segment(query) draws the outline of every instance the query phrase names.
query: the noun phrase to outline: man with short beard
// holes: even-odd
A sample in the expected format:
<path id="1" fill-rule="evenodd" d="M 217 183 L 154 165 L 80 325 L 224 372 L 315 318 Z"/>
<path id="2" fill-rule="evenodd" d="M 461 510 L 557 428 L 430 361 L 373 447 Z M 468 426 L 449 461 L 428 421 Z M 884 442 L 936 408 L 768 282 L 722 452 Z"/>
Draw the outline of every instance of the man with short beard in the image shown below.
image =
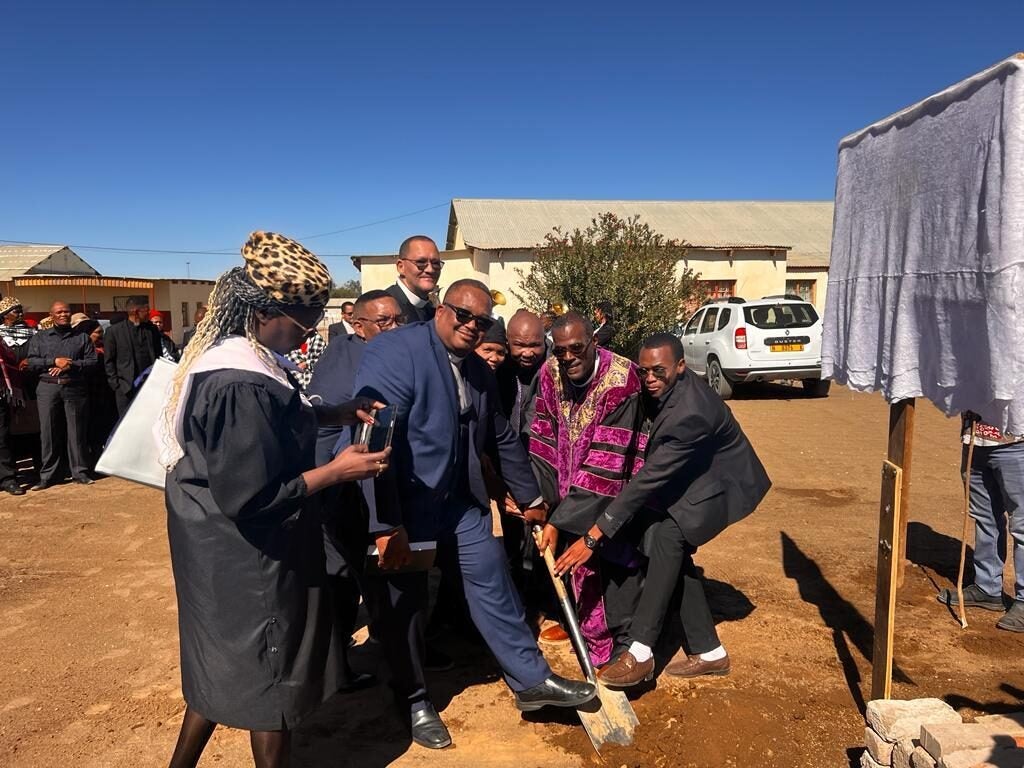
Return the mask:
<path id="1" fill-rule="evenodd" d="M 375 538 L 382 571 L 399 569 L 410 561 L 410 542 L 434 541 L 455 547 L 471 618 L 504 672 L 518 709 L 529 712 L 544 706 L 576 707 L 597 695 L 593 686 L 554 675 L 544 660 L 527 625 L 499 543 L 493 535 L 488 496 L 481 469 L 483 451 L 495 451 L 503 480 L 510 488 L 524 518 L 541 523 L 547 515 L 524 448 L 499 408 L 495 376 L 473 351 L 493 323 L 490 290 L 477 280 L 458 280 L 450 286 L 431 323 L 414 323 L 380 337 L 367 347 L 356 376 L 355 390 L 388 404 L 397 412 L 391 466 L 377 478 L 362 483 L 370 514 L 370 534 Z M 449 746 L 452 739 L 429 699 L 425 683 L 423 630 L 427 588 L 425 571 L 389 575 L 389 590 L 379 606 L 380 639 L 392 671 L 392 686 L 402 713 L 409 718 L 413 741 L 431 749 Z"/>
<path id="2" fill-rule="evenodd" d="M 127 318 L 124 322 L 111 325 L 104 335 L 104 363 L 108 381 L 115 394 L 119 417 L 125 414 L 136 392 L 135 384 L 141 374 L 151 367 L 162 354 L 160 333 L 149 320 L 150 309 L 148 300 L 141 296 L 129 298 L 126 304 Z"/>
<path id="3" fill-rule="evenodd" d="M 438 289 L 438 282 L 443 265 L 436 245 L 432 239 L 423 235 L 416 235 L 408 238 L 401 244 L 396 262 L 398 277 L 396 283 L 386 289 L 398 302 L 407 323 L 432 320 L 436 309 L 431 301 L 433 293 Z"/>

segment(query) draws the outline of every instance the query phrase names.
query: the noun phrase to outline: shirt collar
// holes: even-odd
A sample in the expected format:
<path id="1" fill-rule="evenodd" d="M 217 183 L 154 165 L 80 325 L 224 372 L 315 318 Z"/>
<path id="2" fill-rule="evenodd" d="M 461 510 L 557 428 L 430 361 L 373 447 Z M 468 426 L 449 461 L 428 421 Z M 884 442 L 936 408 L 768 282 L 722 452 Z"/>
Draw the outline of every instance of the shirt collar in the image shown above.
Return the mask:
<path id="1" fill-rule="evenodd" d="M 420 297 L 410 290 L 400 278 L 396 282 L 396 283 L 413 306 L 418 309 L 422 308 L 428 304 L 428 300 Z"/>

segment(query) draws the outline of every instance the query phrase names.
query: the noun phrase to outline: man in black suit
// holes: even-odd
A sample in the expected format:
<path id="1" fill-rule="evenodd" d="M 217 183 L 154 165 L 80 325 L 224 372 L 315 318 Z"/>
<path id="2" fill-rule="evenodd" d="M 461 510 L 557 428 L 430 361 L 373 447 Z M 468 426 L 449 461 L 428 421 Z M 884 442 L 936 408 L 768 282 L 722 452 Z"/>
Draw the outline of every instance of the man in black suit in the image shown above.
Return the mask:
<path id="1" fill-rule="evenodd" d="M 181 349 L 183 355 L 184 349 L 190 342 L 196 333 L 198 325 L 205 316 L 208 309 L 206 305 L 198 305 L 194 315 L 194 322 L 192 326 L 186 329 L 183 334 Z"/>
<path id="2" fill-rule="evenodd" d="M 342 320 L 336 323 L 333 323 L 328 326 L 328 344 L 336 338 L 345 338 L 355 333 L 354 323 L 355 303 L 347 301 L 341 305 Z"/>
<path id="3" fill-rule="evenodd" d="M 692 555 L 729 525 L 751 514 L 772 485 L 762 465 L 730 410 L 710 388 L 685 367 L 682 345 L 675 335 L 659 332 L 645 341 L 638 358 L 643 387 L 644 431 L 648 433 L 643 466 L 598 519 L 595 525 L 560 557 L 556 566 L 562 574 L 587 561 L 605 537 L 623 536 L 640 542 L 640 550 L 649 557 L 644 584 L 630 625 L 631 646 L 598 674 L 608 686 L 628 687 L 651 677 L 654 667 L 652 649 L 659 636 L 674 594 L 681 599 L 680 613 L 684 634 L 684 647 L 666 667 L 666 674 L 684 677 L 729 674 L 730 660 L 719 640 L 700 577 L 693 564 Z"/>
<path id="4" fill-rule="evenodd" d="M 596 325 L 594 335 L 594 340 L 602 347 L 609 348 L 616 330 L 613 324 L 614 316 L 614 310 L 610 301 L 601 301 L 597 303 L 594 312 L 594 318 Z"/>
<path id="5" fill-rule="evenodd" d="M 104 363 L 108 381 L 115 394 L 119 416 L 124 416 L 135 394 L 135 383 L 138 377 L 162 355 L 162 345 L 159 332 L 149 320 L 149 301 L 142 296 L 129 298 L 126 305 L 127 321 L 110 325 L 104 336 Z"/>
<path id="6" fill-rule="evenodd" d="M 437 291 L 438 282 L 443 265 L 436 245 L 432 239 L 423 235 L 413 235 L 401 243 L 396 264 L 398 278 L 396 283 L 386 289 L 398 302 L 407 323 L 431 320 L 436 312 L 430 297 Z"/>

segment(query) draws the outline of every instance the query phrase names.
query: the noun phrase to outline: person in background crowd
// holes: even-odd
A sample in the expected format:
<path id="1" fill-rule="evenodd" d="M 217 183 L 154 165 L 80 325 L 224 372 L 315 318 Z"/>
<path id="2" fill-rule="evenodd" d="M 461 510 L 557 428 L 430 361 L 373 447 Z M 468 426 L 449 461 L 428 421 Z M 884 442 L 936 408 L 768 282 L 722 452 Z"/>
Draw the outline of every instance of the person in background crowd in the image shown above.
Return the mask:
<path id="1" fill-rule="evenodd" d="M 316 367 L 327 345 L 323 338 L 315 328 L 311 328 L 308 335 L 297 348 L 291 351 L 285 356 L 294 366 L 291 372 L 298 382 L 301 389 L 305 391 L 314 373 Z"/>
<path id="2" fill-rule="evenodd" d="M 194 314 L 194 322 L 192 326 L 184 331 L 182 342 L 182 349 L 187 346 L 195 334 L 199 324 L 205 316 L 207 312 L 207 305 L 199 305 Z"/>
<path id="3" fill-rule="evenodd" d="M 541 314 L 545 340 L 549 348 L 552 343 L 551 329 L 554 322 L 558 315 L 550 309 Z"/>
<path id="4" fill-rule="evenodd" d="M 594 310 L 594 319 L 597 324 L 595 328 L 595 341 L 602 347 L 609 347 L 615 334 L 615 328 L 613 324 L 614 312 L 612 305 L 609 301 L 599 301 Z"/>
<path id="5" fill-rule="evenodd" d="M 416 235 L 406 239 L 400 246 L 396 266 L 398 278 L 395 284 L 386 289 L 398 302 L 407 323 L 432 320 L 436 309 L 430 299 L 438 287 L 438 282 L 443 266 L 437 247 L 432 239 L 423 235 Z"/>
<path id="6" fill-rule="evenodd" d="M 37 331 L 25 323 L 22 303 L 18 299 L 12 296 L 8 296 L 0 300 L 0 338 L 16 356 L 23 371 L 26 366 L 25 361 L 27 357 L 28 343 Z"/>
<path id="7" fill-rule="evenodd" d="M 549 522 L 544 531 L 544 542 L 555 551 L 559 530 L 580 538 L 583 546 L 596 546 L 586 534 L 636 468 L 643 441 L 636 428 L 636 396 L 642 387 L 633 363 L 596 344 L 592 322 L 577 313 L 568 312 L 557 319 L 552 328 L 554 347 L 540 374 L 535 416 L 531 428 L 530 452 L 545 500 L 553 507 Z M 640 579 L 638 553 L 626 543 L 603 547 L 600 558 L 572 572 L 572 584 L 577 600 L 581 627 L 595 667 L 607 663 L 626 642 L 633 605 L 626 600 L 630 584 Z"/>
<path id="8" fill-rule="evenodd" d="M 81 315 L 82 319 L 72 321 L 72 327 L 75 332 L 87 335 L 96 351 L 97 365 L 86 370 L 85 379 L 88 396 L 89 412 L 87 438 L 90 460 L 90 467 L 94 468 L 117 421 L 117 410 L 114 395 L 107 382 L 104 366 L 103 329 L 99 321 Z"/>
<path id="9" fill-rule="evenodd" d="M 127 318 L 125 322 L 111 325 L 105 333 L 105 370 L 110 387 L 114 391 L 119 415 L 123 416 L 134 397 L 136 381 L 164 353 L 160 338 L 161 334 L 149 320 L 150 310 L 147 299 L 140 297 L 130 297 L 127 302 Z"/>
<path id="10" fill-rule="evenodd" d="M 976 414 L 968 413 L 962 417 L 962 451 L 961 475 L 965 480 L 969 474 L 970 492 L 969 512 L 975 523 L 975 541 L 973 558 L 975 581 L 963 588 L 964 606 L 1005 613 L 996 624 L 997 628 L 1014 632 L 1024 632 L 1024 437 L 1004 434 L 998 428 L 982 422 Z M 1014 594 L 1008 610 L 1003 589 L 1003 574 L 1007 553 L 1007 527 L 1009 532 L 1014 570 Z M 943 589 L 936 598 L 950 607 L 959 604 L 956 589 Z M 975 444 L 970 469 L 966 465 L 972 430 Z"/>
<path id="11" fill-rule="evenodd" d="M 298 243 L 275 233 L 254 232 L 242 249 L 245 264 L 220 275 L 211 294 L 210 310 L 179 365 L 157 423 L 160 462 L 168 471 L 165 490 L 169 540 L 178 606 L 182 687 L 186 708 L 170 767 L 195 768 L 217 723 L 248 730 L 256 768 L 283 768 L 289 761 L 291 730 L 315 707 L 339 690 L 339 648 L 344 639 L 336 632 L 328 600 L 318 493 L 329 486 L 381 473 L 387 466 L 388 451 L 368 454 L 362 446 L 349 449 L 324 466 L 314 464 L 317 420 L 353 424 L 377 404 L 369 400 L 332 409 L 311 407 L 282 367 L 279 356 L 295 348 L 323 316 L 331 284 L 328 268 Z"/>
<path id="12" fill-rule="evenodd" d="M 479 356 L 486 362 L 492 371 L 497 371 L 508 355 L 507 338 L 503 320 L 498 318 L 484 336 L 481 342 L 474 351 Z"/>
<path id="13" fill-rule="evenodd" d="M 97 365 L 96 351 L 87 336 L 73 332 L 70 323 L 71 313 L 67 303 L 55 302 L 49 311 L 53 326 L 36 334 L 29 343 L 28 369 L 40 375 L 35 395 L 38 402 L 42 448 L 42 462 L 39 481 L 31 490 L 45 490 L 62 479 L 61 469 L 66 449 L 74 482 L 88 485 L 94 482 L 89 476 L 89 460 L 87 446 L 88 397 L 85 376 L 88 370 Z"/>
<path id="14" fill-rule="evenodd" d="M 337 337 L 344 338 L 351 335 L 355 332 L 353 323 L 354 319 L 354 302 L 345 301 L 341 306 L 341 311 L 342 319 L 337 323 L 330 324 L 328 327 L 328 344 Z"/>
<path id="15" fill-rule="evenodd" d="M 660 635 L 671 603 L 678 599 L 683 630 L 683 647 L 666 667 L 666 674 L 683 677 L 729 674 L 730 660 L 719 639 L 700 576 L 693 563 L 693 554 L 729 526 L 752 513 L 772 485 L 766 471 L 730 410 L 712 390 L 685 366 L 681 341 L 671 333 L 658 333 L 646 338 L 637 360 L 645 391 L 640 399 L 643 432 L 647 437 L 641 467 L 585 534 L 584 540 L 571 545 L 559 558 L 555 567 L 560 574 L 574 571 L 590 560 L 596 547 L 600 551 L 620 539 L 637 545 L 648 558 L 642 588 L 630 598 L 636 605 L 629 628 L 629 646 L 597 674 L 610 687 L 629 687 L 654 676 L 653 648 Z"/>
<path id="16" fill-rule="evenodd" d="M 17 471 L 11 446 L 10 425 L 14 410 L 25 406 L 22 375 L 16 355 L 0 335 L 0 372 L 3 376 L 0 380 L 0 490 L 15 496 L 22 496 L 25 492 L 17 479 Z"/>
<path id="17" fill-rule="evenodd" d="M 149 320 L 158 331 L 161 345 L 161 353 L 160 357 L 168 362 L 177 363 L 180 357 L 180 353 L 176 345 L 169 335 L 163 328 L 163 314 L 158 310 L 152 310 L 149 315 Z"/>
<path id="18" fill-rule="evenodd" d="M 357 484 L 346 483 L 324 493 L 324 528 L 327 572 L 334 582 L 336 617 L 342 634 L 350 639 L 356 623 L 368 542 L 366 506 Z M 401 311 L 396 300 L 384 290 L 372 290 L 358 297 L 353 315 L 353 333 L 328 344 L 306 389 L 307 396 L 320 399 L 325 407 L 337 406 L 354 398 L 355 374 L 368 342 L 380 334 L 398 328 L 402 321 Z M 318 466 L 329 463 L 338 452 L 338 443 L 344 428 L 336 426 L 320 426 L 318 430 L 316 460 Z M 359 688 L 371 683 L 374 677 L 366 674 L 357 675 L 348 667 L 346 658 L 347 688 Z"/>
<path id="19" fill-rule="evenodd" d="M 369 510 L 371 535 L 375 540 L 382 570 L 398 569 L 410 561 L 410 541 L 453 542 L 467 602 L 475 625 L 502 668 L 521 712 L 549 706 L 577 707 L 597 695 L 594 686 L 553 675 L 528 627 L 499 543 L 493 535 L 488 498 L 479 461 L 484 450 L 496 451 L 504 478 L 526 519 L 542 522 L 546 513 L 522 443 L 511 429 L 498 406 L 495 376 L 472 351 L 492 324 L 492 298 L 486 286 L 476 280 L 459 280 L 451 285 L 431 322 L 413 324 L 380 336 L 366 348 L 354 383 L 358 394 L 387 402 L 399 416 L 394 432 L 394 469 L 362 484 Z M 403 715 L 408 717 L 414 742 L 437 750 L 451 744 L 451 736 L 429 699 L 424 672 L 423 619 L 427 595 L 426 573 L 416 572 L 392 575 L 377 614 L 381 640 L 392 672 L 392 685 Z"/>

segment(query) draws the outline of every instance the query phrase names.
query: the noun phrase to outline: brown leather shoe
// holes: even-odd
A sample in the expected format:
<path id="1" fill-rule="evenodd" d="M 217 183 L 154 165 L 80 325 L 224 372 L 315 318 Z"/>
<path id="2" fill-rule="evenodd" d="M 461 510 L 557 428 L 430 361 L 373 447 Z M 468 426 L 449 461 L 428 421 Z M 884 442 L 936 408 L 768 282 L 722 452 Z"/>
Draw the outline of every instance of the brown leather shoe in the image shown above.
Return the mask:
<path id="1" fill-rule="evenodd" d="M 703 661 L 699 655 L 689 656 L 681 649 L 665 668 L 665 673 L 672 676 L 689 678 L 703 676 L 727 676 L 731 670 L 730 659 L 727 655 L 721 659 L 713 661 Z"/>
<path id="2" fill-rule="evenodd" d="M 569 635 L 561 625 L 555 624 L 539 632 L 539 641 L 554 644 L 567 642 L 569 639 Z"/>
<path id="3" fill-rule="evenodd" d="M 598 674 L 598 679 L 609 687 L 622 688 L 633 686 L 639 683 L 651 680 L 653 676 L 655 664 L 653 656 L 645 662 L 640 662 L 628 651 L 626 651 L 612 662 L 603 666 Z"/>

